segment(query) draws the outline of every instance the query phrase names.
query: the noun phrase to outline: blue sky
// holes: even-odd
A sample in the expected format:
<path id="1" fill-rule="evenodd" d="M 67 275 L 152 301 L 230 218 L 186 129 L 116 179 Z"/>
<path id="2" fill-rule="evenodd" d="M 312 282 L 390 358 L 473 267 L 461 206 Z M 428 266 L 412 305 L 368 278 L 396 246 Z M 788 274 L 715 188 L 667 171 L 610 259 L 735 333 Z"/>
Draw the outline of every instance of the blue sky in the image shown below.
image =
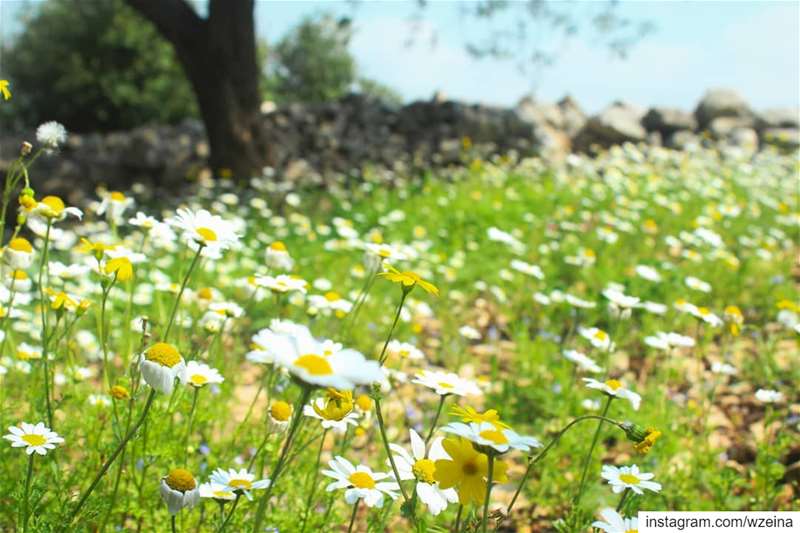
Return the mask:
<path id="1" fill-rule="evenodd" d="M 618 60 L 588 37 L 577 37 L 562 46 L 558 63 L 535 78 L 520 74 L 513 63 L 497 60 L 475 60 L 464 50 L 465 36 L 478 39 L 488 33 L 487 24 L 463 19 L 459 14 L 459 1 L 432 1 L 426 10 L 417 45 L 409 48 L 405 43 L 411 34 L 408 19 L 416 4 L 402 1 L 364 0 L 354 9 L 348 1 L 284 1 L 258 0 L 256 13 L 259 36 L 274 42 L 307 15 L 326 12 L 354 15 L 356 34 L 351 47 L 363 75 L 382 81 L 399 91 L 406 100 L 428 98 L 438 89 L 451 98 L 509 105 L 535 87 L 537 99 L 554 100 L 570 92 L 587 110 L 594 111 L 619 98 L 644 106 L 666 105 L 692 109 L 706 88 L 721 86 L 736 88 L 756 107 L 800 106 L 800 1 L 621 1 L 620 14 L 636 20 L 648 19 L 656 23 L 657 30 L 631 50 L 628 60 Z M 0 32 L 6 34 L 15 27 L 13 19 L 25 3 L 20 0 L 0 0 Z M 576 2 L 576 10 L 592 8 L 591 2 Z M 438 45 L 421 44 L 436 35 Z M 546 42 L 553 36 L 546 31 L 539 37 Z"/>

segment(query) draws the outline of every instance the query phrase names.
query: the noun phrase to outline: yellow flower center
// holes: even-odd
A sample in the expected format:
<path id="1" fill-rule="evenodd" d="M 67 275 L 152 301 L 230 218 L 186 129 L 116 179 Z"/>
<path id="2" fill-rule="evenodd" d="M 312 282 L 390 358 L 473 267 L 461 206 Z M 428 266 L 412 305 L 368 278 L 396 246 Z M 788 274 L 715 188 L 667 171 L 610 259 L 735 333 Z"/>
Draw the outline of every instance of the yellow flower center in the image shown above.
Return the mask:
<path id="1" fill-rule="evenodd" d="M 206 242 L 215 242 L 217 239 L 217 235 L 212 229 L 204 227 L 196 228 L 196 233 Z"/>
<path id="2" fill-rule="evenodd" d="M 53 196 L 46 196 L 39 202 L 44 205 L 48 208 L 45 216 L 51 216 L 56 217 L 62 214 L 65 208 L 65 204 L 59 197 Z"/>
<path id="3" fill-rule="evenodd" d="M 348 479 L 353 486 L 357 488 L 366 489 L 373 489 L 375 486 L 375 481 L 367 472 L 355 472 L 350 475 Z"/>
<path id="4" fill-rule="evenodd" d="M 117 191 L 114 191 L 110 193 L 110 199 L 117 202 L 124 202 L 126 199 L 125 195 L 121 192 Z"/>
<path id="5" fill-rule="evenodd" d="M 26 272 L 25 272 L 21 270 L 15 270 L 12 274 L 13 278 L 18 281 L 23 281 L 28 279 L 29 277 Z"/>
<path id="6" fill-rule="evenodd" d="M 233 479 L 228 482 L 229 486 L 235 489 L 248 490 L 252 488 L 252 482 L 248 480 L 244 479 Z"/>
<path id="7" fill-rule="evenodd" d="M 207 287 L 205 287 L 198 290 L 197 293 L 198 298 L 206 300 L 211 300 L 213 297 L 213 293 L 211 289 Z"/>
<path id="8" fill-rule="evenodd" d="M 287 252 L 287 248 L 283 242 L 280 241 L 276 241 L 271 244 L 270 245 L 270 249 L 277 252 Z"/>
<path id="9" fill-rule="evenodd" d="M 435 463 L 429 459 L 421 459 L 416 461 L 412 467 L 412 471 L 416 478 L 421 481 L 427 483 L 434 483 Z"/>
<path id="10" fill-rule="evenodd" d="M 194 385 L 199 387 L 204 385 L 208 382 L 208 378 L 205 376 L 201 374 L 194 374 L 190 376 L 190 382 Z"/>
<path id="11" fill-rule="evenodd" d="M 33 250 L 32 246 L 28 240 L 24 238 L 15 238 L 10 241 L 8 245 L 9 249 L 20 252 L 31 253 Z"/>
<path id="12" fill-rule="evenodd" d="M 341 296 L 337 293 L 332 291 L 328 292 L 326 292 L 324 296 L 326 300 L 331 302 L 340 300 Z"/>
<path id="13" fill-rule="evenodd" d="M 173 346 L 167 343 L 159 342 L 147 349 L 145 353 L 145 357 L 147 360 L 155 362 L 163 366 L 171 368 L 180 363 L 181 357 L 177 349 Z"/>
<path id="14" fill-rule="evenodd" d="M 710 312 L 709 308 L 705 307 L 698 307 L 698 312 L 699 314 L 704 316 L 710 314 Z"/>
<path id="15" fill-rule="evenodd" d="M 333 374 L 333 370 L 327 359 L 322 356 L 314 354 L 308 354 L 298 357 L 293 364 L 306 370 L 310 374 L 314 376 L 330 375 Z"/>
<path id="16" fill-rule="evenodd" d="M 638 529 L 630 529 L 625 532 L 626 533 L 638 533 Z"/>
<path id="17" fill-rule="evenodd" d="M 45 445 L 46 441 L 45 437 L 39 434 L 26 434 L 21 437 L 28 445 L 33 446 L 38 446 Z"/>
<path id="18" fill-rule="evenodd" d="M 365 394 L 357 396 L 356 403 L 362 411 L 369 411 L 372 406 L 372 401 L 370 397 Z"/>
<path id="19" fill-rule="evenodd" d="M 610 379 L 605 382 L 606 387 L 607 386 L 611 389 L 615 391 L 622 387 L 622 383 L 619 381 L 615 379 Z"/>
<path id="20" fill-rule="evenodd" d="M 185 492 L 194 489 L 196 486 L 196 482 L 191 473 L 187 470 L 180 468 L 171 470 L 165 480 L 166 484 L 171 488 L 178 491 Z"/>
<path id="21" fill-rule="evenodd" d="M 480 432 L 479 436 L 496 444 L 507 444 L 508 440 L 504 433 L 496 429 L 488 429 Z"/>
<path id="22" fill-rule="evenodd" d="M 594 335 L 595 338 L 602 341 L 606 340 L 608 336 L 604 331 L 600 330 L 598 330 Z"/>
<path id="23" fill-rule="evenodd" d="M 635 485 L 639 483 L 640 481 L 638 477 L 632 474 L 622 474 L 618 477 L 623 483 Z"/>
<path id="24" fill-rule="evenodd" d="M 438 381 L 438 386 L 441 388 L 449 389 L 454 388 L 454 385 L 450 383 L 442 381 L 440 381 L 439 383 Z"/>
<path id="25" fill-rule="evenodd" d="M 270 411 L 272 418 L 280 422 L 287 422 L 292 412 L 292 407 L 287 403 L 283 401 L 277 401 L 271 406 Z"/>
<path id="26" fill-rule="evenodd" d="M 129 398 L 129 394 L 128 390 L 124 387 L 119 385 L 114 385 L 116 386 L 111 387 L 110 392 L 111 396 L 119 400 L 125 399 Z"/>
<path id="27" fill-rule="evenodd" d="M 216 498 L 221 499 L 225 499 L 230 498 L 234 494 L 228 491 L 215 491 L 211 494 Z"/>

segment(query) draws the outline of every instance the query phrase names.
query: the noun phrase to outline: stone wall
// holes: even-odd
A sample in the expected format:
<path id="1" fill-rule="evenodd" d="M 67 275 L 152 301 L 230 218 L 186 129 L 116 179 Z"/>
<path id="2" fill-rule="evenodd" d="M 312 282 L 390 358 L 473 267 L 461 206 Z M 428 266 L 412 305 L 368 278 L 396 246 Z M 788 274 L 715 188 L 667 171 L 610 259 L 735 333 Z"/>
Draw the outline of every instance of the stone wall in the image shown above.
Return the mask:
<path id="1" fill-rule="evenodd" d="M 321 181 L 328 175 L 354 172 L 368 164 L 394 169 L 456 164 L 462 162 L 464 138 L 470 138 L 472 149 L 483 155 L 516 151 L 526 155 L 537 154 L 558 159 L 571 151 L 589 151 L 625 142 L 662 144 L 680 149 L 691 143 L 718 141 L 752 151 L 773 143 L 792 150 L 800 146 L 798 109 L 755 111 L 733 90 L 717 89 L 708 91 L 693 111 L 658 107 L 647 110 L 619 101 L 593 116 L 587 116 L 576 101 L 568 96 L 556 103 L 540 103 L 526 97 L 513 109 L 449 101 L 440 96 L 398 107 L 354 94 L 332 104 L 294 104 L 279 108 L 265 103 L 262 113 L 271 163 L 280 179 Z M 135 181 L 172 188 L 208 172 L 204 166 L 208 150 L 201 122 L 187 121 L 179 125 L 143 127 L 130 131 L 105 134 L 72 135 L 60 155 L 37 162 L 36 174 L 40 189 L 61 192 L 92 191 L 99 185 L 122 188 Z M 16 154 L 24 135 L 0 137 L 0 166 L 6 166 Z"/>

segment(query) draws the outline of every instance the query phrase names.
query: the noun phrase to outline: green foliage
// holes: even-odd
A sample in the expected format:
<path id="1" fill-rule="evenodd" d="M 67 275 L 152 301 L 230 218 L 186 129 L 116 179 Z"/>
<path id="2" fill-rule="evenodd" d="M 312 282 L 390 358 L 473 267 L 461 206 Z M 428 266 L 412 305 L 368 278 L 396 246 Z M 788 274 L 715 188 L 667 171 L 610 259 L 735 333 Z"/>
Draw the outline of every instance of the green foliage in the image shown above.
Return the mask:
<path id="1" fill-rule="evenodd" d="M 347 48 L 353 33 L 349 19 L 335 19 L 328 15 L 317 18 L 306 18 L 274 47 L 274 65 L 269 65 L 269 82 L 274 89 L 274 94 L 277 101 L 328 101 L 336 99 L 348 93 L 356 80 L 356 62 Z"/>
<path id="2" fill-rule="evenodd" d="M 5 116 L 27 126 L 47 120 L 56 120 L 63 123 L 73 132 L 124 129 L 150 122 L 172 123 L 197 114 L 195 101 L 190 85 L 176 59 L 171 45 L 162 38 L 151 24 L 145 22 L 121 0 L 86 1 L 80 0 L 51 0 L 36 7 L 34 13 L 26 21 L 23 31 L 4 54 L 6 70 L 3 75 L 9 78 L 15 90 L 13 99 L 3 109 Z"/>

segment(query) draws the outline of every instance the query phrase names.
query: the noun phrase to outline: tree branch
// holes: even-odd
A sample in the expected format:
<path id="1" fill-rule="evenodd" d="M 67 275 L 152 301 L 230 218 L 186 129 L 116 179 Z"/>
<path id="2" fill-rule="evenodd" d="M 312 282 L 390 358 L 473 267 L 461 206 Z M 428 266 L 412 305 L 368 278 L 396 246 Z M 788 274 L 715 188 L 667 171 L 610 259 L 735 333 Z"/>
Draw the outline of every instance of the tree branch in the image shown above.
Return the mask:
<path id="1" fill-rule="evenodd" d="M 185 0 L 125 0 L 129 5 L 154 24 L 159 32 L 170 42 L 174 45 L 180 55 L 181 50 L 191 46 L 194 40 L 204 28 L 205 22 Z"/>

